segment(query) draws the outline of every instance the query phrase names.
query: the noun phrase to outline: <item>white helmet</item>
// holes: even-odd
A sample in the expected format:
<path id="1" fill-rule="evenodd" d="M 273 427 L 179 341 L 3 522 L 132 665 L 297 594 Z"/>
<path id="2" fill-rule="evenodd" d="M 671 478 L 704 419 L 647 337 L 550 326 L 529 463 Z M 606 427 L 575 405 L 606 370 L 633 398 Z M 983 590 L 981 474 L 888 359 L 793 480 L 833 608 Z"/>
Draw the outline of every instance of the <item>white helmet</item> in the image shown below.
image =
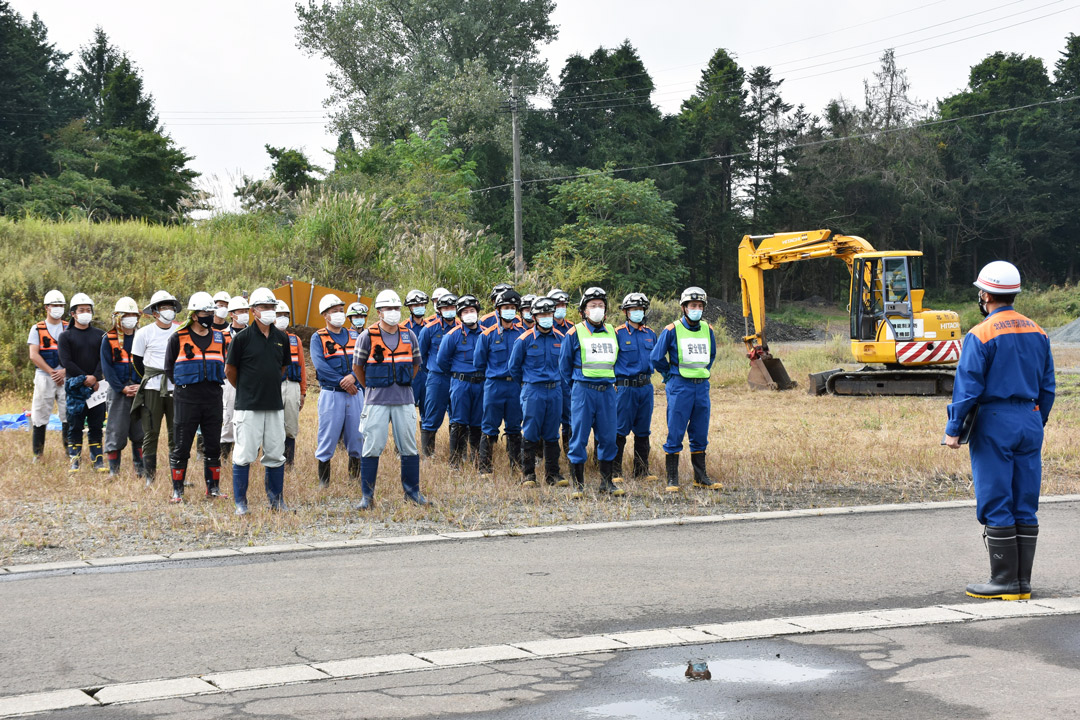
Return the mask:
<path id="1" fill-rule="evenodd" d="M 277 302 L 276 296 L 268 288 L 262 287 L 255 290 L 249 297 L 248 301 L 250 306 L 263 305 L 272 305 L 276 306 Z"/>
<path id="2" fill-rule="evenodd" d="M 174 296 L 167 291 L 159 290 L 153 294 L 147 306 L 143 308 L 143 312 L 148 315 L 152 315 L 157 305 L 164 304 L 172 304 L 176 311 L 180 311 L 180 304 Z"/>
<path id="3" fill-rule="evenodd" d="M 213 302 L 221 302 L 230 303 L 231 297 L 228 292 L 224 291 L 220 291 L 213 296 Z"/>
<path id="4" fill-rule="evenodd" d="M 276 306 L 276 313 L 287 313 L 291 314 L 288 304 L 283 301 L 278 299 Z"/>
<path id="5" fill-rule="evenodd" d="M 692 286 L 687 288 L 682 292 L 680 300 L 680 305 L 685 305 L 689 302 L 694 301 L 704 302 L 707 306 L 708 300 L 706 292 L 701 288 L 696 286 Z"/>
<path id="6" fill-rule="evenodd" d="M 114 314 L 126 314 L 133 313 L 138 314 L 140 310 L 136 302 L 133 298 L 125 296 L 118 299 L 114 308 Z"/>
<path id="7" fill-rule="evenodd" d="M 450 292 L 447 289 L 442 287 L 439 287 L 434 290 L 431 295 L 431 299 L 433 303 L 439 299 L 443 295 L 444 295 Z"/>
<path id="8" fill-rule="evenodd" d="M 215 302 L 208 292 L 200 291 L 191 295 L 187 306 L 187 310 L 192 311 L 213 311 L 215 308 Z"/>
<path id="9" fill-rule="evenodd" d="M 380 292 L 376 298 L 373 306 L 377 309 L 387 307 L 401 307 L 402 303 L 400 298 L 396 292 L 388 289 Z"/>
<path id="10" fill-rule="evenodd" d="M 246 299 L 241 294 L 230 298 L 227 309 L 230 311 L 245 310 L 249 309 L 249 305 Z"/>
<path id="11" fill-rule="evenodd" d="M 344 305 L 344 302 L 334 294 L 330 293 L 323 296 L 319 302 L 319 314 L 325 313 L 328 309 L 337 305 Z"/>
<path id="12" fill-rule="evenodd" d="M 1012 263 L 1005 261 L 994 261 L 983 267 L 979 274 L 977 279 L 973 284 L 980 289 L 992 295 L 1013 295 L 1019 293 L 1021 289 L 1021 280 L 1019 271 Z"/>
<path id="13" fill-rule="evenodd" d="M 65 305 L 66 301 L 65 296 L 59 290 L 50 290 L 45 294 L 43 302 L 44 305 L 51 305 L 56 304 Z"/>
<path id="14" fill-rule="evenodd" d="M 94 305 L 93 301 L 86 293 L 76 293 L 71 299 L 70 308 L 74 308 L 80 305 L 90 305 L 92 309 Z"/>

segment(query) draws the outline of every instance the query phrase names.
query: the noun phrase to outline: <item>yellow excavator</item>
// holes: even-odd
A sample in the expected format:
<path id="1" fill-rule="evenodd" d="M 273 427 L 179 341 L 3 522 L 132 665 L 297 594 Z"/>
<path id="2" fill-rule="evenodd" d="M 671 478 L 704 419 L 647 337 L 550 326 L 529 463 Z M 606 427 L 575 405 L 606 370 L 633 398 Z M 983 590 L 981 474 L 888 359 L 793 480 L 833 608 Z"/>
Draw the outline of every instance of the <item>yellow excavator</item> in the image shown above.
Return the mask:
<path id="1" fill-rule="evenodd" d="M 846 262 L 850 275 L 849 311 L 851 352 L 856 362 L 867 363 L 859 370 L 836 369 L 810 375 L 810 393 L 848 395 L 938 395 L 951 394 L 956 362 L 959 358 L 962 334 L 957 312 L 923 308 L 922 253 L 917 251 L 878 252 L 864 238 L 837 234 L 828 229 L 743 237 L 739 249 L 739 264 L 745 332 L 744 340 L 751 366 L 748 381 L 751 388 L 781 390 L 795 387 L 781 361 L 771 355 L 766 337 L 764 271 L 797 261 L 837 257 Z"/>

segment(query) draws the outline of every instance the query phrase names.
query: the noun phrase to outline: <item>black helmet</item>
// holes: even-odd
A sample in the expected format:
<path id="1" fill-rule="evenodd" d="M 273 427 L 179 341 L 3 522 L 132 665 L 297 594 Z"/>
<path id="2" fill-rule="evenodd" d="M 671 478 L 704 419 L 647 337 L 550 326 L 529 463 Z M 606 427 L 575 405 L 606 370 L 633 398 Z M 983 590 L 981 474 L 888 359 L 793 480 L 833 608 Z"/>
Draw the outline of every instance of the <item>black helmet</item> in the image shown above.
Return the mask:
<path id="1" fill-rule="evenodd" d="M 477 298 L 473 295 L 469 294 L 465 294 L 457 298 L 456 305 L 459 312 L 468 307 L 470 307 L 479 310 L 480 304 Z"/>
<path id="2" fill-rule="evenodd" d="M 516 291 L 511 288 L 504 290 L 494 299 L 494 305 L 496 308 L 500 306 L 509 304 L 514 306 L 516 308 L 520 308 L 522 304 L 522 298 Z"/>
<path id="3" fill-rule="evenodd" d="M 602 300 L 607 308 L 608 295 L 602 288 L 596 287 L 589 287 L 583 294 L 579 303 L 579 312 L 584 313 L 584 310 L 587 303 L 592 300 Z"/>
<path id="4" fill-rule="evenodd" d="M 494 286 L 489 296 L 489 298 L 493 303 L 498 295 L 508 290 L 513 290 L 513 285 L 506 283 L 499 283 Z"/>
<path id="5" fill-rule="evenodd" d="M 426 305 L 429 301 L 429 297 L 424 291 L 413 289 L 406 296 L 404 304 L 407 306 L 423 304 Z"/>
<path id="6" fill-rule="evenodd" d="M 447 292 L 441 295 L 435 302 L 435 307 L 438 309 L 449 307 L 456 307 L 458 297 L 452 293 Z"/>
<path id="7" fill-rule="evenodd" d="M 567 303 L 569 298 L 568 293 L 558 288 L 552 288 L 546 296 L 558 303 Z"/>
<path id="8" fill-rule="evenodd" d="M 520 309 L 523 310 L 529 309 L 537 298 L 534 294 L 527 294 L 522 296 Z"/>
<path id="9" fill-rule="evenodd" d="M 648 297 L 643 293 L 637 292 L 633 292 L 626 295 L 619 308 L 625 310 L 635 308 L 639 308 L 648 311 L 650 304 Z"/>
<path id="10" fill-rule="evenodd" d="M 531 307 L 533 315 L 549 313 L 554 314 L 556 302 L 553 298 L 541 296 L 533 300 Z"/>

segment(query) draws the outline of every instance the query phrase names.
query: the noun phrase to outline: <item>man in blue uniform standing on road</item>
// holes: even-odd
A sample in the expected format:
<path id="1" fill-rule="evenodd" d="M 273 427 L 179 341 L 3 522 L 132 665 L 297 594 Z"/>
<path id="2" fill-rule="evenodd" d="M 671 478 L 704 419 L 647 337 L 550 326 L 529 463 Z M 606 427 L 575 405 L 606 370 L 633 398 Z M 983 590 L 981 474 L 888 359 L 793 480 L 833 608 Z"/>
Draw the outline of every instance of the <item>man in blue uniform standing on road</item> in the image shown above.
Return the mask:
<path id="1" fill-rule="evenodd" d="M 419 345 L 422 361 L 427 371 L 424 408 L 421 418 L 421 453 L 426 457 L 430 457 L 434 454 L 436 433 L 441 426 L 450 403 L 450 375 L 441 370 L 438 359 L 439 349 L 444 338 L 458 323 L 456 306 L 457 296 L 440 288 L 441 292 L 435 301 L 436 315 L 427 321 L 419 336 Z"/>
<path id="2" fill-rule="evenodd" d="M 479 339 L 474 355 L 474 365 L 477 371 L 485 376 L 482 433 L 479 450 L 478 467 L 481 475 L 490 475 L 493 471 L 492 457 L 494 445 L 498 442 L 500 424 L 507 436 L 507 452 L 511 470 L 521 467 L 521 384 L 510 376 L 508 365 L 512 346 L 524 330 L 517 318 L 517 311 L 521 301 L 520 295 L 512 289 L 503 291 L 495 300 L 495 307 L 499 315 L 498 323 L 484 331 Z"/>
<path id="3" fill-rule="evenodd" d="M 567 318 L 569 294 L 558 288 L 552 288 L 546 296 L 555 301 L 554 328 L 565 336 L 574 325 Z M 563 391 L 564 395 L 562 413 L 561 428 L 563 452 L 569 455 L 572 429 L 571 406 L 571 391 L 569 383 L 564 383 Z"/>
<path id="4" fill-rule="evenodd" d="M 601 480 L 599 492 L 619 496 L 625 492 L 613 483 L 613 463 L 616 453 L 616 427 L 615 366 L 619 350 L 614 328 L 605 322 L 607 307 L 607 293 L 599 287 L 591 287 L 584 292 L 579 304 L 579 312 L 584 319 L 568 332 L 561 348 L 560 371 L 564 381 L 571 386 L 571 436 L 569 458 L 571 464 L 574 487 L 571 497 L 576 499 L 584 496 L 584 465 L 588 455 L 588 442 L 590 433 L 595 434 Z"/>
<path id="5" fill-rule="evenodd" d="M 558 366 L 564 335 L 554 328 L 555 302 L 545 296 L 534 300 L 532 307 L 536 325 L 522 334 L 513 346 L 508 367 L 511 377 L 523 383 L 520 398 L 523 411 L 523 486 L 536 487 L 535 466 L 538 451 L 542 453 L 545 465 L 546 484 L 563 486 L 567 484 L 560 474 L 559 430 L 562 413 L 562 381 Z"/>
<path id="6" fill-rule="evenodd" d="M 644 323 L 650 303 L 646 294 L 635 292 L 625 296 L 620 307 L 625 312 L 626 322 L 615 329 L 619 352 L 615 366 L 617 411 L 616 445 L 617 450 L 614 462 L 615 482 L 621 482 L 623 475 L 623 460 L 624 450 L 629 434 L 634 433 L 633 458 L 633 475 L 635 479 L 658 480 L 649 471 L 650 438 L 654 396 L 651 378 L 653 372 L 651 357 L 657 338 L 656 333 Z"/>
<path id="7" fill-rule="evenodd" d="M 479 301 L 472 295 L 463 295 L 456 301 L 460 324 L 448 332 L 441 342 L 438 352 L 438 367 L 442 373 L 450 376 L 450 461 L 453 466 L 460 467 L 467 445 L 470 450 L 470 456 L 474 459 L 479 449 L 483 412 L 483 390 L 484 376 L 476 371 L 474 360 L 475 349 L 482 330 L 478 322 Z"/>
<path id="8" fill-rule="evenodd" d="M 679 492 L 679 457 L 682 447 L 684 435 L 688 435 L 695 486 L 720 490 L 722 483 L 711 481 L 706 470 L 706 458 L 710 413 L 710 371 L 715 358 L 716 347 L 714 334 L 708 324 L 701 320 L 707 301 L 707 294 L 699 287 L 689 287 L 683 291 L 680 300 L 683 315 L 679 320 L 665 327 L 657 341 L 651 356 L 654 369 L 663 375 L 666 387 L 668 436 L 665 443 L 667 484 L 666 492 Z"/>
<path id="9" fill-rule="evenodd" d="M 317 473 L 320 487 L 325 488 L 329 486 L 331 475 L 331 460 L 344 431 L 344 440 L 349 458 L 348 473 L 351 479 L 359 478 L 363 439 L 359 427 L 363 404 L 362 388 L 352 370 L 354 349 L 358 334 L 357 330 L 345 328 L 345 306 L 342 300 L 331 293 L 320 298 L 319 308 L 327 324 L 310 337 L 310 354 L 320 386 L 318 405 L 318 432 L 315 456 L 318 463 Z"/>
<path id="10" fill-rule="evenodd" d="M 1020 272 L 1010 263 L 996 260 L 983 268 L 974 284 L 979 289 L 979 307 L 986 319 L 965 336 L 948 412 L 945 445 L 958 450 L 963 419 L 977 406 L 979 410 L 972 426 L 969 444 L 978 520 L 985 526 L 984 535 L 989 552 L 991 575 L 988 582 L 967 585 L 966 595 L 977 598 L 1012 600 L 1031 598 L 1031 573 L 1039 528 L 1037 514 L 1041 482 L 1041 453 L 1044 427 L 1052 407 L 1056 389 L 1053 360 L 1047 335 L 1037 324 L 1013 310 L 1012 301 L 1021 288 Z"/>

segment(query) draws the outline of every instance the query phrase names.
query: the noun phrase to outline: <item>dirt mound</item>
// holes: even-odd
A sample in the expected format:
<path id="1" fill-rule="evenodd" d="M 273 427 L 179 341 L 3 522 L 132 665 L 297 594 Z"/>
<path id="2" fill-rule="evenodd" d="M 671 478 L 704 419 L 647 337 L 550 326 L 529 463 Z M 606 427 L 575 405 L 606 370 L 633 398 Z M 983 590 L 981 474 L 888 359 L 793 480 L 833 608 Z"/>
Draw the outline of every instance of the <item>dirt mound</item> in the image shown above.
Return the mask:
<path id="1" fill-rule="evenodd" d="M 1060 342 L 1075 342 L 1080 343 L 1080 318 L 1047 333 L 1051 339 Z"/>
<path id="2" fill-rule="evenodd" d="M 709 322 L 715 326 L 724 328 L 728 335 L 734 339 L 741 339 L 745 333 L 745 325 L 741 306 L 717 300 L 711 299 L 704 314 Z M 811 341 L 824 339 L 826 334 L 822 331 L 771 320 L 766 318 L 766 335 L 768 340 L 774 342 Z"/>

